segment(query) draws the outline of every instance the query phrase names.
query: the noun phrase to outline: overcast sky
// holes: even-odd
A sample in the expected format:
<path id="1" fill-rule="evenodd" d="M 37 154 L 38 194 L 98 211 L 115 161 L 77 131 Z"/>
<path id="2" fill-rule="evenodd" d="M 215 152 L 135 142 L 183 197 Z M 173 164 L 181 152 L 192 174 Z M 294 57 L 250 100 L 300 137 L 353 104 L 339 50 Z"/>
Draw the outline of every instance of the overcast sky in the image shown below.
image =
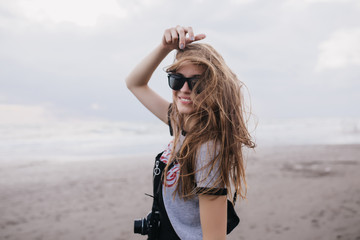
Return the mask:
<path id="1" fill-rule="evenodd" d="M 0 119 L 27 118 L 40 118 L 44 116 L 91 118 L 100 118 L 123 121 L 144 120 L 155 121 L 128 91 L 123 80 L 134 66 L 160 42 L 164 29 L 177 25 L 192 25 L 196 33 L 204 33 L 208 36 L 204 41 L 213 45 L 223 56 L 232 69 L 247 86 L 251 97 L 253 113 L 260 118 L 360 117 L 360 17 L 360 0 L 230 0 L 218 1 L 192 0 L 186 1 L 142 0 L 0 0 Z M 151 86 L 170 101 L 171 95 L 163 68 L 173 61 L 172 53 L 154 74 Z"/>

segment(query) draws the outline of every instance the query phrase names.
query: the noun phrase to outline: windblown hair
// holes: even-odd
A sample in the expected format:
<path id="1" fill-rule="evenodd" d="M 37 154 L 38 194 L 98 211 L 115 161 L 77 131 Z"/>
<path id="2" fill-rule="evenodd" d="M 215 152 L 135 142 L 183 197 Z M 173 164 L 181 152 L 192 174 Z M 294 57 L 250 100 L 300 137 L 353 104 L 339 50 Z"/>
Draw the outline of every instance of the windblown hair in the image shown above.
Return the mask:
<path id="1" fill-rule="evenodd" d="M 168 72 L 175 72 L 183 66 L 190 64 L 195 65 L 205 70 L 193 89 L 191 95 L 194 107 L 194 112 L 186 116 L 179 113 L 175 103 L 172 104 L 170 111 L 170 117 L 171 123 L 174 133 L 174 138 L 173 153 L 164 171 L 165 177 L 172 162 L 177 161 L 180 167 L 180 173 L 176 187 L 175 194 L 186 200 L 195 196 L 196 190 L 195 173 L 203 169 L 197 169 L 196 161 L 200 146 L 212 142 L 213 149 L 208 149 L 213 157 L 204 168 L 209 170 L 208 177 L 211 170 L 214 170 L 218 179 L 213 180 L 212 188 L 208 188 L 210 192 L 217 186 L 228 189 L 228 197 L 233 195 L 232 187 L 239 197 L 245 198 L 247 188 L 244 161 L 242 148 L 246 146 L 253 149 L 255 146 L 248 131 L 244 115 L 245 109 L 241 90 L 244 85 L 230 69 L 226 64 L 223 58 L 213 47 L 208 44 L 201 43 L 194 43 L 186 46 L 185 50 L 178 50 L 174 63 L 165 70 Z M 177 146 L 183 126 L 191 121 L 191 127 L 188 131 L 181 147 Z"/>

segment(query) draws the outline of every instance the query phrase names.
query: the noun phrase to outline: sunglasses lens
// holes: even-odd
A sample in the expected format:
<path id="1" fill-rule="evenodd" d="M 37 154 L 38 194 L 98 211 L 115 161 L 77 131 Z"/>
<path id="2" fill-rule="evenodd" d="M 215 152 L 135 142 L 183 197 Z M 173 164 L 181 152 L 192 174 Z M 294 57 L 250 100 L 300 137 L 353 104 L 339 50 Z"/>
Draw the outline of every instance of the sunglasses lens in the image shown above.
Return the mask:
<path id="1" fill-rule="evenodd" d="M 196 78 L 192 78 L 194 79 L 190 79 L 188 82 L 189 88 L 192 90 L 196 83 L 197 83 L 198 79 Z"/>
<path id="2" fill-rule="evenodd" d="M 184 78 L 183 78 L 180 76 L 172 74 L 170 74 L 169 73 L 168 78 L 169 87 L 174 90 L 180 90 L 183 86 L 185 82 Z"/>
<path id="3" fill-rule="evenodd" d="M 173 74 L 169 74 L 168 77 L 168 83 L 171 89 L 176 90 L 180 90 L 184 85 L 186 81 L 188 84 L 189 89 L 192 90 L 198 80 L 198 77 L 186 78 L 181 75 Z"/>

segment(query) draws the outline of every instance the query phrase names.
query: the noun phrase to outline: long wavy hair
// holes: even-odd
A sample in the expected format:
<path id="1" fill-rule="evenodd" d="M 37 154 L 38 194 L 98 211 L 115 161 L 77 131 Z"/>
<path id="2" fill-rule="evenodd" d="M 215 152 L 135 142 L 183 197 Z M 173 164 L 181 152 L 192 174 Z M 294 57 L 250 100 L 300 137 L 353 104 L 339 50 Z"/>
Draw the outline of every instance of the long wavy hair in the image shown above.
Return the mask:
<path id="1" fill-rule="evenodd" d="M 246 198 L 246 192 L 247 188 L 245 170 L 245 163 L 243 155 L 243 147 L 255 148 L 255 144 L 252 139 L 247 128 L 247 122 L 245 119 L 245 111 L 244 99 L 242 89 L 244 85 L 230 69 L 226 64 L 223 58 L 213 47 L 208 44 L 201 43 L 194 43 L 186 46 L 184 50 L 177 51 L 174 63 L 165 70 L 168 72 L 175 72 L 183 66 L 188 64 L 192 64 L 201 67 L 204 71 L 195 85 L 191 93 L 191 97 L 194 107 L 194 112 L 189 115 L 180 114 L 176 106 L 175 102 L 171 105 L 170 114 L 171 123 L 174 133 L 174 141 L 172 155 L 164 171 L 165 177 L 172 162 L 176 161 L 179 163 L 180 173 L 174 194 L 179 194 L 180 197 L 186 200 L 192 198 L 197 194 L 195 176 L 196 172 L 203 169 L 197 169 L 196 161 L 200 146 L 212 142 L 212 149 L 208 149 L 213 157 L 209 161 L 204 168 L 209 170 L 207 177 L 211 171 L 215 171 L 216 180 L 212 179 L 212 187 L 201 194 L 203 194 L 213 190 L 217 187 L 227 188 L 229 197 L 233 195 L 232 189 L 242 198 Z M 181 146 L 177 146 L 182 131 L 182 127 L 191 121 L 191 125 Z"/>

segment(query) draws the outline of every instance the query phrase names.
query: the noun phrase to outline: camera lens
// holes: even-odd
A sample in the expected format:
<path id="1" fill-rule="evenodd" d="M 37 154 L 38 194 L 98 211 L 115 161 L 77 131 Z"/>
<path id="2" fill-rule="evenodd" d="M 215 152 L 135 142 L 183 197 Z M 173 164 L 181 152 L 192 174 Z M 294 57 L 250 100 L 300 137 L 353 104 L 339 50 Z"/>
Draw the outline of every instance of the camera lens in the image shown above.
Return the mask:
<path id="1" fill-rule="evenodd" d="M 137 233 L 143 235 L 147 235 L 148 233 L 148 229 L 147 222 L 145 218 L 142 219 L 138 220 L 135 220 L 134 223 L 134 233 Z"/>

